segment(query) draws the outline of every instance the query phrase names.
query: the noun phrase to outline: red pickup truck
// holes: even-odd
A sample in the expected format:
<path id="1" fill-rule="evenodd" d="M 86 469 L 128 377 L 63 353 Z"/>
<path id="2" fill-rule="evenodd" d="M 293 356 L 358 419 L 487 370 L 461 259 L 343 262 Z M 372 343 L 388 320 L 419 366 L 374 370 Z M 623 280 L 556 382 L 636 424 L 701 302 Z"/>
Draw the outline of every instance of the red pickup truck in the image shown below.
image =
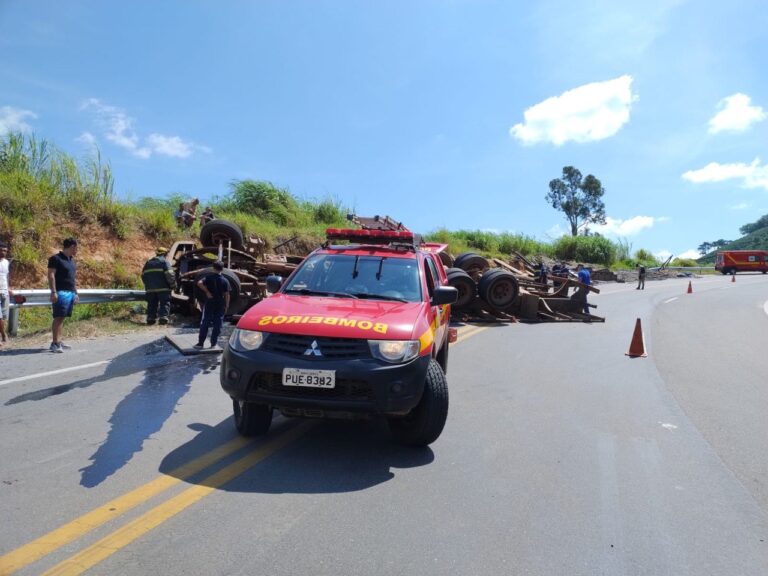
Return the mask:
<path id="1" fill-rule="evenodd" d="M 457 298 L 457 290 L 449 285 L 439 257 L 439 245 L 422 245 L 411 231 L 328 229 L 326 244 L 309 255 L 287 279 L 268 277 L 268 290 L 274 294 L 251 307 L 239 321 L 223 354 L 220 373 L 221 388 L 232 398 L 235 426 L 243 436 L 265 434 L 271 425 L 273 410 L 297 417 L 357 418 L 384 415 L 395 439 L 402 443 L 422 446 L 434 442 L 442 432 L 448 412 L 447 368 L 449 343 L 455 336 L 455 329 L 449 328 L 450 306 Z"/>

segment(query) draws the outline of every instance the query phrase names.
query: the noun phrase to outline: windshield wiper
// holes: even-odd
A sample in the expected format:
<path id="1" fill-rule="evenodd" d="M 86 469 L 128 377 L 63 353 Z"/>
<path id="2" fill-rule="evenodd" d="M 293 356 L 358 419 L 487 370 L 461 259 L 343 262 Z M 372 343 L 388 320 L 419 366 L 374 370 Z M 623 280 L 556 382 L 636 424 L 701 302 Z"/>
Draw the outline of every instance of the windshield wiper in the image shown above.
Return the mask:
<path id="1" fill-rule="evenodd" d="M 363 293 L 358 292 L 351 295 L 361 299 L 369 299 L 388 300 L 401 302 L 405 303 L 409 302 L 407 299 L 390 296 L 379 294 Z"/>
<path id="2" fill-rule="evenodd" d="M 313 290 L 308 289 L 304 288 L 305 289 L 289 289 L 285 290 L 285 294 L 296 294 L 312 296 L 324 296 L 344 298 L 353 298 L 357 300 L 358 296 L 354 294 L 334 292 Z"/>

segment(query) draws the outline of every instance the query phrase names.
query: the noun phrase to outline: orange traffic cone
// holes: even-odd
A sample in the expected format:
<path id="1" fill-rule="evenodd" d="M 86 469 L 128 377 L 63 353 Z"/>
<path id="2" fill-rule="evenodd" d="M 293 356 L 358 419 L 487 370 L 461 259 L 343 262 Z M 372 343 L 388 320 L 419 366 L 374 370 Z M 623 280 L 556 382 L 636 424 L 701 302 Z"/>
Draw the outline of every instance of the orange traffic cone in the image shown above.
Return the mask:
<path id="1" fill-rule="evenodd" d="M 640 319 L 637 318 L 636 323 L 629 350 L 625 355 L 632 357 L 647 357 L 647 353 L 645 351 L 644 337 L 642 332 Z"/>
<path id="2" fill-rule="evenodd" d="M 736 281 L 735 278 L 735 274 L 732 274 L 732 278 L 731 282 L 735 282 Z"/>
<path id="3" fill-rule="evenodd" d="M 693 292 L 692 285 L 691 281 L 689 281 L 688 290 L 687 288 L 687 293 L 690 294 Z"/>

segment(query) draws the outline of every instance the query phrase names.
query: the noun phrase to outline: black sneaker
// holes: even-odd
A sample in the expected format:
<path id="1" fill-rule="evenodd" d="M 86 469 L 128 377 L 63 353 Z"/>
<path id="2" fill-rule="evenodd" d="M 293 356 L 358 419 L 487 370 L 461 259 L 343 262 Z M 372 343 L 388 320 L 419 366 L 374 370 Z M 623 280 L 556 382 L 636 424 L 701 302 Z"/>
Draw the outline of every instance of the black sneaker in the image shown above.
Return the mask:
<path id="1" fill-rule="evenodd" d="M 158 323 L 161 325 L 166 325 L 169 323 L 169 319 L 165 317 L 161 317 L 160 319 L 159 317 Z"/>
<path id="2" fill-rule="evenodd" d="M 201 350 L 204 348 L 204 344 L 198 343 L 193 346 L 194 349 Z"/>
<path id="3" fill-rule="evenodd" d="M 156 320 L 154 319 L 147 319 L 146 324 L 149 325 L 154 325 L 156 322 Z"/>
<path id="4" fill-rule="evenodd" d="M 53 353 L 63 353 L 63 350 L 60 343 L 51 343 L 50 348 L 49 346 L 49 351 Z"/>

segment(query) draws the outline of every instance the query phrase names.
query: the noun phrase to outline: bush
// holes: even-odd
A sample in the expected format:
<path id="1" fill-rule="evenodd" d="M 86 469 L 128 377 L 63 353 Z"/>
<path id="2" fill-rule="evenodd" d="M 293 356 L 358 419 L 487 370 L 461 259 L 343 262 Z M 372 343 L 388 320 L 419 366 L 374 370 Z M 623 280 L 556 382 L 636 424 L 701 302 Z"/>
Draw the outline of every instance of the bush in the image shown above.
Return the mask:
<path id="1" fill-rule="evenodd" d="M 559 260 L 565 260 L 604 265 L 609 267 L 616 259 L 616 247 L 609 239 L 599 236 L 563 236 L 555 241 L 553 248 L 554 257 Z"/>
<path id="2" fill-rule="evenodd" d="M 639 249 L 635 254 L 635 260 L 642 264 L 653 266 L 660 264 L 657 259 L 650 251 L 643 249 Z"/>
<path id="3" fill-rule="evenodd" d="M 298 226 L 308 223 L 312 220 L 312 215 L 302 210 L 297 201 L 288 190 L 282 189 L 266 181 L 242 180 L 231 183 L 232 193 L 232 203 L 237 211 L 249 213 L 282 226 Z"/>
<path id="4" fill-rule="evenodd" d="M 310 211 L 313 215 L 314 221 L 321 224 L 330 225 L 337 224 L 342 225 L 346 220 L 347 210 L 342 207 L 341 202 L 328 198 L 316 204 L 309 202 L 305 203 L 304 209 Z"/>

